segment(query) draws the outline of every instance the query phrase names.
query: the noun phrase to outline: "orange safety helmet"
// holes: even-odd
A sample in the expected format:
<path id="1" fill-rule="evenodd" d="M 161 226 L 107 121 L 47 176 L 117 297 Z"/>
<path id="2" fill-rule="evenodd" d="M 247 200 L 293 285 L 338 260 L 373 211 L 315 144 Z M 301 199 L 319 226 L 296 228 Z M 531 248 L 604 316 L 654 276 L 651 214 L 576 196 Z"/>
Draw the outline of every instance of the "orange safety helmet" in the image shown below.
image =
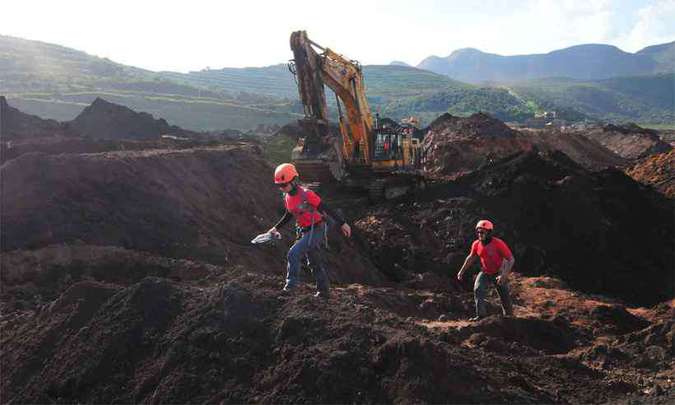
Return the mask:
<path id="1" fill-rule="evenodd" d="M 488 220 L 481 220 L 477 223 L 476 228 L 476 229 L 480 228 L 485 229 L 491 231 L 494 229 L 494 226 L 492 222 Z"/>
<path id="2" fill-rule="evenodd" d="M 292 181 L 295 177 L 299 176 L 299 175 L 294 165 L 289 163 L 285 163 L 278 166 L 277 167 L 274 174 L 274 178 L 275 184 L 279 184 L 288 183 Z"/>

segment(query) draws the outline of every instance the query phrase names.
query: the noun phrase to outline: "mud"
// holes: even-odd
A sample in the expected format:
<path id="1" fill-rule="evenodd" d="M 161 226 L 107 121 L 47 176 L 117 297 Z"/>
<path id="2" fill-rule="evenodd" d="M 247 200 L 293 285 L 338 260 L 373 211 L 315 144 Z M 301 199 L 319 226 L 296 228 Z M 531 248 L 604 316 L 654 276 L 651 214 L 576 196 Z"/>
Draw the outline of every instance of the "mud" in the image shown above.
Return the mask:
<path id="1" fill-rule="evenodd" d="M 658 131 L 640 127 L 634 124 L 614 125 L 610 123 L 601 127 L 597 127 L 582 131 L 582 135 L 594 140 L 625 159 L 634 160 L 644 158 L 654 154 L 668 152 L 673 148 L 659 137 Z"/>
<path id="2" fill-rule="evenodd" d="M 538 151 L 545 152 L 561 151 L 587 169 L 596 171 L 611 167 L 623 167 L 629 165 L 629 158 L 618 154 L 582 131 L 559 130 L 555 128 L 540 130 L 526 128 L 518 130 L 512 129 L 500 121 L 486 114 L 479 113 L 465 118 L 445 114 L 436 119 L 426 130 L 423 146 L 425 153 L 424 169 L 429 175 L 453 178 L 477 170 L 498 160 L 520 152 Z"/>
<path id="3" fill-rule="evenodd" d="M 639 182 L 650 185 L 663 194 L 670 198 L 675 198 L 675 151 L 671 150 L 668 152 L 652 155 L 639 161 L 634 165 L 626 170 L 627 174 Z"/>
<path id="4" fill-rule="evenodd" d="M 354 227 L 351 241 L 332 233 L 328 257 L 333 294 L 326 300 L 314 298 L 311 277 L 304 268 L 302 284 L 294 295 L 282 295 L 285 253 L 292 239 L 288 228 L 281 243 L 254 248 L 248 240 L 271 226 L 281 213 L 280 194 L 268 181 L 273 167 L 263 159 L 256 145 L 243 143 L 210 147 L 60 154 L 24 153 L 2 164 L 2 230 L 0 308 L 0 398 L 7 403 L 214 403 L 575 403 L 668 402 L 675 398 L 673 355 L 673 281 L 663 269 L 673 269 L 673 202 L 615 169 L 594 172 L 561 153 L 531 151 L 483 162 L 455 181 L 436 179 L 417 195 L 373 205 L 341 188 L 322 187 L 321 196 L 346 212 Z M 501 318 L 496 292 L 488 294 L 488 317 L 474 324 L 466 320 L 474 314 L 470 274 L 462 284 L 454 278 L 473 240 L 476 220 L 487 217 L 497 223 L 497 234 L 513 248 L 517 264 L 510 282 L 516 317 Z M 512 139 L 512 134 L 497 123 L 488 126 L 494 139 Z"/>

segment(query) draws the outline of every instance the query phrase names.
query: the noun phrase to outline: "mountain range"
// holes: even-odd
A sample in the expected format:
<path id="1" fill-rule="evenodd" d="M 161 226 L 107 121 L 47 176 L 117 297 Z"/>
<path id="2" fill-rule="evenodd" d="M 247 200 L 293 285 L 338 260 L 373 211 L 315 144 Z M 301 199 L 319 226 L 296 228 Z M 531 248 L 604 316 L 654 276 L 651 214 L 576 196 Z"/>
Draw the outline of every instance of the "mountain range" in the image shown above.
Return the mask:
<path id="1" fill-rule="evenodd" d="M 169 123 L 194 130 L 253 129 L 260 125 L 284 124 L 302 117 L 302 107 L 298 99 L 295 79 L 284 63 L 265 67 L 209 69 L 185 73 L 151 71 L 121 64 L 58 45 L 0 35 L 0 91 L 13 105 L 28 113 L 64 121 L 71 120 L 98 97 L 167 119 Z M 544 110 L 554 110 L 567 120 L 635 121 L 644 124 L 675 125 L 675 111 L 673 104 L 675 60 L 672 43 L 648 47 L 637 53 L 638 60 L 619 68 L 597 56 L 592 57 L 599 75 L 604 65 L 611 74 L 635 73 L 640 75 L 587 80 L 572 77 L 544 78 L 521 81 L 514 80 L 478 85 L 454 79 L 445 74 L 398 63 L 391 65 L 368 65 L 363 67 L 368 99 L 373 110 L 395 119 L 417 114 L 426 124 L 444 112 L 464 116 L 483 111 L 505 121 L 526 121 Z M 336 119 L 335 98 L 328 92 L 328 102 Z M 569 74 L 562 70 L 547 72 L 542 67 L 535 70 L 543 74 Z M 453 53 L 456 67 L 467 52 Z M 569 50 L 558 51 L 558 57 L 581 53 Z M 462 69 L 469 72 L 472 66 L 467 62 Z M 590 50 L 596 45 L 575 47 Z M 651 69 L 649 74 L 637 68 Z M 540 55 L 529 55 L 532 61 Z M 483 54 L 474 50 L 474 56 Z M 512 57 L 500 57 L 505 61 Z"/>
<path id="2" fill-rule="evenodd" d="M 548 77 L 563 77 L 582 80 L 597 80 L 625 76 L 648 75 L 675 71 L 675 42 L 646 47 L 635 53 L 627 53 L 614 46 L 598 44 L 584 44 L 542 54 L 507 56 L 487 53 L 469 47 L 452 52 L 448 57 L 429 56 L 418 64 L 418 68 L 443 74 L 456 80 L 472 83 L 491 82 L 508 82 L 538 79 Z"/>

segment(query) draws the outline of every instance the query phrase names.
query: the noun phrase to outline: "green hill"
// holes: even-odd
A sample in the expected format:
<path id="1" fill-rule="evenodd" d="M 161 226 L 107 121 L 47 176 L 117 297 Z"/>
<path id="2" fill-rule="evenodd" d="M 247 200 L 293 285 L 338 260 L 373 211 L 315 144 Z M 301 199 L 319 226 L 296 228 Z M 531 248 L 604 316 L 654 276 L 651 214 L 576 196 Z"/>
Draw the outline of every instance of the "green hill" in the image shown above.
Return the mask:
<path id="1" fill-rule="evenodd" d="M 71 120 L 98 97 L 164 118 L 172 124 L 192 130 L 251 129 L 260 124 L 285 124 L 300 117 L 303 110 L 298 100 L 295 80 L 285 64 L 254 68 L 209 69 L 191 73 L 155 72 L 124 65 L 61 46 L 0 35 L 0 95 L 5 95 L 11 104 L 28 113 L 64 121 Z M 363 67 L 367 94 L 372 109 L 396 120 L 414 114 L 427 123 L 446 111 L 454 115 L 468 115 L 481 111 L 506 121 L 525 121 L 537 111 L 554 109 L 570 120 L 590 118 L 599 120 L 632 121 L 654 124 L 673 125 L 673 96 L 674 92 L 673 73 L 648 76 L 619 77 L 605 80 L 583 81 L 568 79 L 541 79 L 493 87 L 480 87 L 453 80 L 444 75 L 408 66 L 392 65 L 372 65 Z M 659 61 L 660 66 L 667 66 L 673 56 L 671 43 L 643 49 L 637 54 Z M 328 92 L 328 102 L 335 118 L 335 98 Z"/>
<path id="2" fill-rule="evenodd" d="M 543 79 L 510 85 L 511 90 L 522 98 L 529 100 L 545 110 L 564 110 L 576 112 L 594 119 L 605 121 L 631 121 L 649 124 L 675 124 L 675 75 L 670 73 L 647 76 L 622 77 L 593 81 L 577 81 L 569 79 Z"/>
<path id="3" fill-rule="evenodd" d="M 372 109 L 392 118 L 398 119 L 414 114 L 429 122 L 441 114 L 448 111 L 466 116 L 479 111 L 487 111 L 501 117 L 510 115 L 501 113 L 512 105 L 521 104 L 517 99 L 509 100 L 504 104 L 505 91 L 495 89 L 484 89 L 450 79 L 442 75 L 412 67 L 396 65 L 369 65 L 363 67 L 367 96 Z M 188 73 L 184 75 L 177 73 L 161 73 L 166 77 L 192 85 L 198 85 L 214 89 L 223 90 L 227 89 L 289 99 L 297 102 L 297 85 L 286 65 L 275 65 L 261 68 L 229 68 Z M 328 91 L 327 100 L 333 116 L 337 115 L 335 107 L 335 97 Z"/>
<path id="4" fill-rule="evenodd" d="M 457 116 L 467 116 L 479 112 L 487 112 L 491 115 L 503 121 L 523 121 L 533 116 L 534 112 L 528 103 L 514 96 L 507 89 L 489 88 L 463 88 L 438 91 L 414 97 L 402 98 L 387 104 L 382 110 L 382 114 L 386 116 L 401 117 L 408 115 L 415 115 L 420 117 L 424 122 L 428 123 L 443 113 L 447 112 Z"/>
<path id="5" fill-rule="evenodd" d="M 297 85 L 293 76 L 284 63 L 265 67 L 253 68 L 226 68 L 214 70 L 206 70 L 184 74 L 171 72 L 162 72 L 161 76 L 192 85 L 200 86 L 223 91 L 236 91 L 282 98 L 297 99 L 298 95 Z M 432 72 L 410 67 L 391 65 L 371 65 L 363 67 L 364 76 L 368 97 L 374 100 L 387 100 L 392 97 L 417 95 L 442 89 L 453 88 L 467 88 L 471 86 Z"/>
<path id="6" fill-rule="evenodd" d="M 249 129 L 259 124 L 284 124 L 299 117 L 293 110 L 295 106 L 291 101 L 252 94 L 240 94 L 234 89 L 230 91 L 224 88 L 206 87 L 184 81 L 172 80 L 166 75 L 124 65 L 61 46 L 0 35 L 0 94 L 5 95 L 11 104 L 28 113 L 64 121 L 71 120 L 98 97 L 121 104 L 138 111 L 145 111 L 166 119 L 172 124 L 195 130 L 215 130 L 228 128 Z"/>
<path id="7" fill-rule="evenodd" d="M 416 67 L 446 75 L 451 78 L 471 83 L 498 82 L 507 82 L 552 77 L 566 77 L 581 80 L 597 80 L 615 77 L 636 76 L 675 71 L 675 42 L 645 48 L 635 53 L 625 52 L 615 46 L 600 44 L 582 44 L 563 49 L 555 50 L 545 54 L 537 54 L 506 56 L 487 53 L 471 48 L 457 50 L 447 57 L 429 56 Z"/>
<path id="8" fill-rule="evenodd" d="M 240 92 L 282 98 L 297 98 L 297 87 L 286 64 L 279 64 L 265 67 L 239 68 L 207 69 L 200 71 L 190 72 L 186 74 L 173 72 L 159 72 L 162 77 L 190 85 L 230 92 Z"/>

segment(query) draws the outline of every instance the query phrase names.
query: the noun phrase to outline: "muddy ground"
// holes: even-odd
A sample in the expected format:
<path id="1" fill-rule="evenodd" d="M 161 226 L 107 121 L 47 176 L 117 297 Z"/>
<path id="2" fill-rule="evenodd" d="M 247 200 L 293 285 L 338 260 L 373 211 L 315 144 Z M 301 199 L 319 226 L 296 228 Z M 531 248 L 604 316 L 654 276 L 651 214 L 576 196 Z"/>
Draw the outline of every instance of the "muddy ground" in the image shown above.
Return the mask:
<path id="1" fill-rule="evenodd" d="M 285 253 L 292 240 L 291 229 L 283 229 L 284 239 L 275 245 L 253 247 L 248 240 L 269 228 L 281 214 L 281 194 L 269 183 L 273 167 L 263 157 L 258 144 L 236 144 L 91 153 L 23 153 L 2 164 L 2 231 L 0 309 L 0 397 L 3 403 L 203 402 L 326 403 L 432 402 L 437 403 L 669 403 L 675 400 L 673 297 L 673 201 L 615 169 L 593 171 L 561 153 L 535 149 L 492 159 L 453 181 L 438 177 L 423 193 L 373 205 L 360 192 L 322 184 L 318 192 L 348 216 L 355 232 L 350 241 L 332 233 L 328 256 L 332 293 L 330 300 L 314 299 L 311 275 L 303 269 L 304 283 L 295 295 L 282 295 Z M 495 292 L 490 295 L 490 317 L 472 324 L 466 320 L 474 314 L 470 278 L 461 284 L 454 277 L 471 244 L 476 220 L 487 217 L 495 220 L 498 235 L 511 245 L 517 260 L 511 283 L 516 317 L 501 318 Z"/>
<path id="2" fill-rule="evenodd" d="M 533 150 L 545 152 L 561 151 L 573 160 L 587 169 L 595 171 L 611 167 L 628 167 L 640 159 L 645 159 L 652 155 L 667 152 L 672 149 L 670 145 L 661 139 L 657 131 L 640 127 L 636 125 L 615 125 L 593 126 L 582 130 L 573 128 L 521 129 L 515 130 L 487 114 L 478 113 L 468 117 L 457 117 L 447 114 L 440 116 L 424 130 L 425 171 L 430 175 L 453 178 L 472 171 L 501 158 L 520 152 Z"/>
<path id="3" fill-rule="evenodd" d="M 626 173 L 638 181 L 651 186 L 671 199 L 675 197 L 675 150 L 670 151 L 658 154 L 651 155 L 640 160 L 631 167 L 627 169 Z"/>

